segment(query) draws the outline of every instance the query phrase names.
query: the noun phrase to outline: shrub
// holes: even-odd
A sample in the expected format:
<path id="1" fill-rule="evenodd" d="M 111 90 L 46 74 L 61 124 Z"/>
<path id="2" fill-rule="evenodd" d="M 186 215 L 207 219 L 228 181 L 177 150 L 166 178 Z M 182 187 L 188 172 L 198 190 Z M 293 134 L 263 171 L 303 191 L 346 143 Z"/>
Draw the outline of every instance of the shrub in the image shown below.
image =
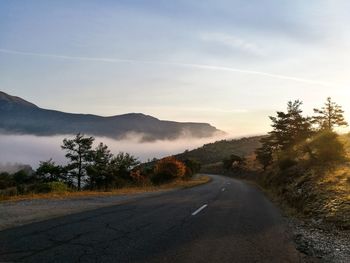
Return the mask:
<path id="1" fill-rule="evenodd" d="M 346 160 L 346 153 L 343 144 L 339 140 L 338 136 L 335 132 L 328 130 L 321 132 L 314 137 L 308 144 L 309 152 L 312 160 L 317 161 L 323 163 L 338 162 Z"/>
<path id="2" fill-rule="evenodd" d="M 201 164 L 197 161 L 193 159 L 187 159 L 182 163 L 184 163 L 186 167 L 185 178 L 190 178 L 195 174 L 199 172 L 201 168 Z"/>
<path id="3" fill-rule="evenodd" d="M 151 177 L 151 181 L 156 184 L 157 184 L 169 181 L 178 178 L 182 178 L 185 176 L 186 170 L 186 166 L 180 161 L 173 157 L 167 157 L 162 159 L 156 163 L 154 171 L 154 175 Z"/>
<path id="4" fill-rule="evenodd" d="M 285 170 L 297 164 L 297 163 L 298 162 L 293 159 L 289 157 L 284 156 L 283 158 L 282 156 L 282 158 L 278 160 L 278 165 L 281 170 Z"/>
<path id="5" fill-rule="evenodd" d="M 37 193 L 42 193 L 59 192 L 67 192 L 69 189 L 67 185 L 62 182 L 49 182 L 47 183 L 43 183 L 35 185 L 33 191 Z"/>

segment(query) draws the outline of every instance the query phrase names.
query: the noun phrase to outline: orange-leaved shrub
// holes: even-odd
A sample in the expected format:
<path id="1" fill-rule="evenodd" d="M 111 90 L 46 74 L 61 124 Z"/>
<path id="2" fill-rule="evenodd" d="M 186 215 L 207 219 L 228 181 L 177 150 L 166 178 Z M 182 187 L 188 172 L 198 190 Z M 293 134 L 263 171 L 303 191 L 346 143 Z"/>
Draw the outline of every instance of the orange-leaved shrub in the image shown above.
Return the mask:
<path id="1" fill-rule="evenodd" d="M 177 178 L 183 178 L 185 175 L 186 171 L 186 167 L 184 163 L 178 160 L 174 157 L 167 157 L 158 161 L 155 166 L 154 170 L 154 174 L 151 179 L 153 183 L 159 184 L 160 183 L 166 182 Z"/>

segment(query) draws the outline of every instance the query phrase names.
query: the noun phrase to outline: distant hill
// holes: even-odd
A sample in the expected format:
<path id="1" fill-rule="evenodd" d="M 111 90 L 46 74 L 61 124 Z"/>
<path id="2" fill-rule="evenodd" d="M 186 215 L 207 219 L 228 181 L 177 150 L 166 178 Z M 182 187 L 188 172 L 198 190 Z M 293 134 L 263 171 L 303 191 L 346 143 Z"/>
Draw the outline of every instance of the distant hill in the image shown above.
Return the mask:
<path id="1" fill-rule="evenodd" d="M 255 136 L 253 137 L 243 138 L 239 139 L 227 140 L 223 140 L 212 143 L 206 144 L 199 148 L 176 155 L 178 159 L 182 160 L 190 158 L 199 161 L 203 165 L 207 165 L 217 163 L 228 157 L 233 154 L 243 157 L 250 155 L 260 146 L 259 140 L 264 136 Z"/>
<path id="2" fill-rule="evenodd" d="M 53 110 L 43 109 L 21 98 L 9 95 L 0 91 L 0 131 L 7 133 L 32 134 L 42 136 L 46 136 L 64 134 L 75 134 L 79 132 L 96 136 L 104 136 L 116 139 L 121 139 L 131 134 L 138 134 L 142 136 L 142 140 L 146 141 L 161 140 L 167 139 L 171 140 L 179 138 L 185 135 L 196 138 L 201 138 L 210 137 L 222 132 L 209 124 L 205 123 L 177 122 L 160 120 L 151 116 L 140 113 L 132 113 L 107 117 L 88 114 L 75 114 L 62 112 Z"/>

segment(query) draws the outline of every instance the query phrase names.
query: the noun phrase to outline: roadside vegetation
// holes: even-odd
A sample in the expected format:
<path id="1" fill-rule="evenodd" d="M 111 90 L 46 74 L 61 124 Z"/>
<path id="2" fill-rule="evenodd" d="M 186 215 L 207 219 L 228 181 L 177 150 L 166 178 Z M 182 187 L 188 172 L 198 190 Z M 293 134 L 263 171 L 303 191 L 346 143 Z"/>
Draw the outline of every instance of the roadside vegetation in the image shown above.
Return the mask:
<path id="1" fill-rule="evenodd" d="M 272 131 L 266 136 L 261 139 L 261 146 L 256 151 L 256 159 L 260 162 L 264 175 L 259 177 L 259 181 L 265 189 L 281 200 L 290 208 L 298 214 L 312 218 L 317 222 L 326 222 L 343 229 L 350 229 L 350 164 L 348 156 L 349 150 L 349 135 L 340 135 L 335 132 L 336 127 L 343 127 L 348 125 L 344 118 L 342 108 L 328 97 L 325 105 L 320 109 L 314 109 L 315 116 L 310 117 L 304 116 L 301 109 L 302 101 L 288 102 L 286 112 L 277 112 L 276 116 L 270 118 L 272 122 Z"/>
<path id="2" fill-rule="evenodd" d="M 179 160 L 174 157 L 168 157 L 145 164 L 141 164 L 136 157 L 128 153 L 121 152 L 116 155 L 112 154 L 107 146 L 101 142 L 93 149 L 93 145 L 95 138 L 86 136 L 79 133 L 74 138 L 68 139 L 64 139 L 61 148 L 66 153 L 67 163 L 65 166 L 59 165 L 51 159 L 40 162 L 39 166 L 36 171 L 31 171 L 27 169 L 22 169 L 13 173 L 4 172 L 0 173 L 0 200 L 15 199 L 20 199 L 24 196 L 30 197 L 69 196 L 80 196 L 86 194 L 90 195 L 107 193 L 109 194 L 142 192 L 143 191 L 167 188 L 170 187 L 180 187 L 193 186 L 193 184 L 200 184 L 208 180 L 208 178 L 193 178 L 194 175 L 200 171 L 200 163 L 190 159 Z"/>

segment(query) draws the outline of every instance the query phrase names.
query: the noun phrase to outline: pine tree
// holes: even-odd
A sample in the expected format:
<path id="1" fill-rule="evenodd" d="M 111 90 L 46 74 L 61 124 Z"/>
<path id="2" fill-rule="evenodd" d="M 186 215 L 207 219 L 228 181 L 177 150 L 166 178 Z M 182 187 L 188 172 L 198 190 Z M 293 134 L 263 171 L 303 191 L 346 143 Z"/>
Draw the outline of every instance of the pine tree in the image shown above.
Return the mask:
<path id="1" fill-rule="evenodd" d="M 293 146 L 306 139 L 310 137 L 312 133 L 311 128 L 311 123 L 310 118 L 303 116 L 301 108 L 302 102 L 298 100 L 293 101 L 295 102 L 289 101 L 287 105 L 287 112 L 278 111 L 276 117 L 270 117 L 272 124 L 273 129 L 268 136 L 261 139 L 261 147 L 256 150 L 256 157 L 258 161 L 262 164 L 265 170 L 273 161 L 274 152 L 281 151 L 293 151 Z"/>
<path id="2" fill-rule="evenodd" d="M 106 190 L 108 187 L 107 178 L 109 174 L 109 166 L 111 159 L 113 156 L 108 148 L 108 146 L 102 143 L 100 143 L 95 149 L 92 154 L 91 163 L 92 164 L 87 167 L 87 173 L 89 177 L 89 182 L 91 189 L 95 187 L 96 186 L 102 186 L 104 183 Z"/>
<path id="3" fill-rule="evenodd" d="M 270 132 L 270 138 L 273 142 L 274 146 L 278 149 L 285 150 L 289 148 L 299 142 L 307 138 L 311 135 L 311 125 L 310 118 L 302 116 L 302 110 L 300 109 L 302 102 L 298 100 L 293 101 L 295 102 L 289 101 L 287 105 L 287 112 L 278 112 L 276 117 L 270 117 L 272 123 L 273 131 Z"/>
<path id="4" fill-rule="evenodd" d="M 344 111 L 343 111 L 341 106 L 332 101 L 330 97 L 328 97 L 326 102 L 322 108 L 320 109 L 314 109 L 314 113 L 318 115 L 313 117 L 313 122 L 317 124 L 318 124 L 320 130 L 324 129 L 329 130 L 333 130 L 334 127 L 348 126 L 348 124 L 345 120 L 344 116 L 343 115 Z"/>
<path id="5" fill-rule="evenodd" d="M 78 133 L 74 139 L 64 139 L 61 148 L 67 151 L 65 157 L 71 161 L 67 167 L 70 172 L 77 177 L 78 186 L 78 190 L 82 189 L 81 188 L 81 179 L 86 173 L 86 168 L 91 160 L 92 152 L 92 145 L 95 137 L 84 137 L 84 134 Z"/>

